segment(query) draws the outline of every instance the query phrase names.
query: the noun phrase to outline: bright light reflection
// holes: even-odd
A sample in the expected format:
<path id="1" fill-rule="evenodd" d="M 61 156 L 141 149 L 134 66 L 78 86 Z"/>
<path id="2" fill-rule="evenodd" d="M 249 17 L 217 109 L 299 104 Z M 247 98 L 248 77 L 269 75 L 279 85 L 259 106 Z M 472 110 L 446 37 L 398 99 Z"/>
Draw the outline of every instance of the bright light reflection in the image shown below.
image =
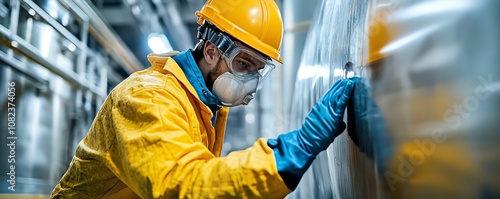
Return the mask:
<path id="1" fill-rule="evenodd" d="M 246 114 L 245 119 L 245 121 L 249 124 L 253 124 L 255 121 L 255 115 L 250 113 L 251 114 Z"/>
<path id="2" fill-rule="evenodd" d="M 148 40 L 148 45 L 154 53 L 165 53 L 173 50 L 173 49 L 170 43 L 166 37 L 165 35 L 156 33 L 151 33 Z"/>
<path id="3" fill-rule="evenodd" d="M 422 29 L 411 34 L 409 34 L 390 43 L 381 49 L 380 53 L 385 54 L 389 54 L 394 52 L 399 49 L 409 45 L 414 42 L 421 41 L 421 39 L 425 39 L 429 34 L 437 30 L 442 24 L 432 24 L 434 25 L 430 25 L 427 27 Z"/>
<path id="4" fill-rule="evenodd" d="M 347 78 L 349 78 L 354 77 L 355 73 L 353 71 L 349 71 L 347 74 Z"/>
<path id="5" fill-rule="evenodd" d="M 34 10 L 30 8 L 28 12 L 31 16 L 34 16 L 36 14 L 35 10 Z"/>
<path id="6" fill-rule="evenodd" d="M 402 18 L 412 18 L 431 15 L 436 14 L 444 14 L 450 12 L 463 12 L 469 9 L 473 9 L 474 1 L 429 1 L 427 2 L 423 2 L 411 7 L 410 9 L 405 10 L 404 14 L 402 14 Z"/>
<path id="7" fill-rule="evenodd" d="M 68 49 L 72 52 L 74 52 L 76 50 L 76 46 L 72 43 L 71 42 L 68 46 Z"/>
<path id="8" fill-rule="evenodd" d="M 328 68 L 317 65 L 313 65 L 315 66 L 304 66 L 299 68 L 297 75 L 298 80 L 306 79 L 316 77 L 328 77 L 330 72 L 330 71 Z M 335 69 L 334 72 L 335 74 Z"/>
<path id="9" fill-rule="evenodd" d="M 334 77 L 340 77 L 344 76 L 344 70 L 337 68 L 335 69 L 334 70 Z"/>

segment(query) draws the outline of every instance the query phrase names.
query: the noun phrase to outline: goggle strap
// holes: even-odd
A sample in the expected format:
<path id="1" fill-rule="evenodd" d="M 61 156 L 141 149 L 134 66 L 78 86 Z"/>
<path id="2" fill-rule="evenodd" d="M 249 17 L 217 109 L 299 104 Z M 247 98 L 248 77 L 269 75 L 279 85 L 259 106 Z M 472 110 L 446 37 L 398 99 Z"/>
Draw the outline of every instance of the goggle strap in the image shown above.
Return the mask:
<path id="1" fill-rule="evenodd" d="M 197 38 L 199 39 L 206 40 L 210 37 L 215 33 L 215 26 L 208 22 L 205 22 L 203 25 L 198 27 L 197 30 L 198 28 Z"/>
<path id="2" fill-rule="evenodd" d="M 206 21 L 204 25 L 198 27 L 198 32 L 197 37 L 198 39 L 207 40 L 213 43 L 220 50 L 227 56 L 233 49 L 237 47 L 237 46 L 229 37 L 218 30 L 214 25 L 207 22 Z"/>

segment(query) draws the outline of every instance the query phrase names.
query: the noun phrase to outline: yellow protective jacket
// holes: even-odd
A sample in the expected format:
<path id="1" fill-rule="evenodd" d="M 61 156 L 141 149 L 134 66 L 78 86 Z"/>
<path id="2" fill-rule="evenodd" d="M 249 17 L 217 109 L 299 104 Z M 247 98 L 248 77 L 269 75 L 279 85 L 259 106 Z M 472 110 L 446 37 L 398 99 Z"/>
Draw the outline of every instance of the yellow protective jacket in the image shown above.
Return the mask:
<path id="1" fill-rule="evenodd" d="M 212 112 L 200 99 L 181 69 L 173 59 L 167 56 L 150 55 L 148 58 L 152 66 L 145 70 L 134 73 L 115 88 L 108 96 L 97 115 L 87 135 L 79 144 L 68 170 L 52 192 L 51 198 L 91 199 L 96 198 L 116 198 L 120 199 L 133 198 L 282 198 L 290 192 L 277 171 L 273 150 L 267 146 L 267 139 L 260 139 L 251 147 L 245 150 L 230 153 L 227 157 L 220 157 L 228 111 L 228 108 L 223 108 L 217 112 L 215 128 L 211 124 Z"/>

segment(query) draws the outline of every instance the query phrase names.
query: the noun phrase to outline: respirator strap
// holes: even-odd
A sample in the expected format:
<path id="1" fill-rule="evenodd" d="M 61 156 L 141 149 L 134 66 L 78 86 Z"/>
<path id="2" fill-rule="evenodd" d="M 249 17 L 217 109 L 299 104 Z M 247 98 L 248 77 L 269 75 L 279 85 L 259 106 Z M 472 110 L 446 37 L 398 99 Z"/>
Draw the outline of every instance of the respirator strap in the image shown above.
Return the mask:
<path id="1" fill-rule="evenodd" d="M 219 30 L 216 26 L 206 21 L 203 25 L 198 27 L 198 32 L 197 37 L 198 39 L 207 40 L 216 45 L 218 49 L 222 51 L 226 56 L 233 50 L 237 47 L 237 46 L 231 38 L 224 33 Z"/>

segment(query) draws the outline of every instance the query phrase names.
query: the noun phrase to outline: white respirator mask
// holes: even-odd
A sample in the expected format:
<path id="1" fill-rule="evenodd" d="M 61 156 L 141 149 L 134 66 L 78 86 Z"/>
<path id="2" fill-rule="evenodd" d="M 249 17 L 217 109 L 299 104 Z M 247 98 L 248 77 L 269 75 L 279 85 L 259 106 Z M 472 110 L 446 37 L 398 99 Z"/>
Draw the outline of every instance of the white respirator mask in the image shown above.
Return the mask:
<path id="1" fill-rule="evenodd" d="M 229 72 L 226 72 L 218 77 L 214 82 L 213 86 L 212 91 L 218 98 L 222 105 L 227 106 L 235 106 L 243 104 L 246 105 L 254 98 L 254 94 L 256 91 L 259 83 L 259 79 L 255 78 L 248 81 L 243 81 L 238 78 L 233 74 Z"/>
<path id="2" fill-rule="evenodd" d="M 236 46 L 228 54 L 221 51 L 222 57 L 226 62 L 231 72 L 227 72 L 221 75 L 215 80 L 211 91 L 217 96 L 222 105 L 227 106 L 247 105 L 254 97 L 255 92 L 259 87 L 262 79 L 268 75 L 275 67 L 271 60 L 267 59 L 259 54 L 247 49 Z"/>

